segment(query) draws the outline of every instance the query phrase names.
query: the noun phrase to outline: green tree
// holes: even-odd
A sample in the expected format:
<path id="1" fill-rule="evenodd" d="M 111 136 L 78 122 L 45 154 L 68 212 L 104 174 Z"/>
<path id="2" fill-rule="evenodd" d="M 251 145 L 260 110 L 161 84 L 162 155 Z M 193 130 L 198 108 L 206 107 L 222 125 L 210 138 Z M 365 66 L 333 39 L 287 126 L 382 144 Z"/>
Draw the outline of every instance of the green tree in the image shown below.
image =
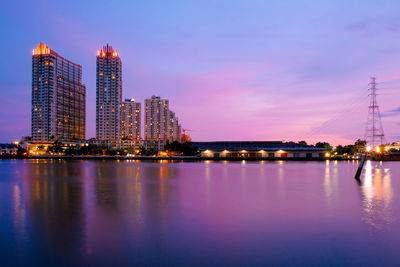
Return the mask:
<path id="1" fill-rule="evenodd" d="M 64 154 L 65 152 L 65 155 L 76 155 L 78 152 L 76 148 L 77 147 L 70 146 L 65 150 Z"/>
<path id="2" fill-rule="evenodd" d="M 332 149 L 332 147 L 329 143 L 325 142 L 319 142 L 315 144 L 315 147 L 322 148 Z"/>
<path id="3" fill-rule="evenodd" d="M 61 153 L 63 152 L 63 150 L 62 143 L 58 141 L 55 141 L 54 144 L 48 147 L 47 152 L 58 153 L 56 154 Z"/>
<path id="4" fill-rule="evenodd" d="M 366 151 L 366 143 L 368 143 L 364 140 L 357 139 L 357 140 L 354 145 L 353 148 L 353 149 L 352 153 L 354 154 L 358 153 L 362 153 Z"/>

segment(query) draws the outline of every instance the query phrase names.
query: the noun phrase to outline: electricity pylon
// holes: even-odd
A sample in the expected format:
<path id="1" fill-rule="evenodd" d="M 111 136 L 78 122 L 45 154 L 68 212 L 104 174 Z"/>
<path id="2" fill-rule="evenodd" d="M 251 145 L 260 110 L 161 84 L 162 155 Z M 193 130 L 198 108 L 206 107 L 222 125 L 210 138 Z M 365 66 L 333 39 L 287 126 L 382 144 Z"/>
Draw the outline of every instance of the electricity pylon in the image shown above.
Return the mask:
<path id="1" fill-rule="evenodd" d="M 376 90 L 377 92 L 376 83 L 376 78 L 372 76 L 369 90 L 370 101 L 369 106 L 368 116 L 365 134 L 365 139 L 368 145 L 373 149 L 383 144 L 385 141 L 384 133 L 382 125 L 380 112 L 379 107 L 377 103 L 377 97 Z"/>

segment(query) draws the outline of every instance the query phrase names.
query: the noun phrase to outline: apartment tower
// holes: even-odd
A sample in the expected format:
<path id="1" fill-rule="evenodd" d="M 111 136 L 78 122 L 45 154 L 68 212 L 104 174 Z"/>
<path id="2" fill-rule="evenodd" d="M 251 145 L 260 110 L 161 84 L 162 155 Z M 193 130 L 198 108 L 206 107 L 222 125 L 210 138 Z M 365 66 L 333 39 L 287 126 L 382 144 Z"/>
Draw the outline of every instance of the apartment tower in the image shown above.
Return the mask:
<path id="1" fill-rule="evenodd" d="M 165 99 L 162 99 L 158 96 L 153 96 L 149 99 L 145 99 L 145 116 L 144 139 L 148 141 L 158 141 L 167 142 L 180 141 L 180 126 L 178 122 L 178 119 L 173 112 L 169 110 L 169 100 Z"/>
<path id="2" fill-rule="evenodd" d="M 96 138 L 100 140 L 121 140 L 121 119 L 122 85 L 122 63 L 117 51 L 107 44 L 103 49 L 99 49 L 97 53 L 96 76 Z"/>
<path id="3" fill-rule="evenodd" d="M 181 141 L 181 127 L 178 121 L 178 118 L 176 117 L 174 112 L 170 111 L 169 110 L 169 115 L 167 119 L 168 123 L 167 128 L 168 126 L 168 130 L 167 132 L 168 134 L 167 139 L 169 142 L 176 141 Z"/>
<path id="4" fill-rule="evenodd" d="M 33 50 L 32 63 L 32 111 L 31 126 L 32 140 L 45 142 L 58 140 L 63 141 L 70 141 L 78 139 L 85 139 L 85 123 L 86 101 L 86 87 L 82 83 L 82 66 L 65 59 L 47 46 L 41 43 Z"/>
<path id="5" fill-rule="evenodd" d="M 121 137 L 124 139 L 135 140 L 140 141 L 141 135 L 141 103 L 135 102 L 134 99 L 125 99 L 121 106 Z"/>

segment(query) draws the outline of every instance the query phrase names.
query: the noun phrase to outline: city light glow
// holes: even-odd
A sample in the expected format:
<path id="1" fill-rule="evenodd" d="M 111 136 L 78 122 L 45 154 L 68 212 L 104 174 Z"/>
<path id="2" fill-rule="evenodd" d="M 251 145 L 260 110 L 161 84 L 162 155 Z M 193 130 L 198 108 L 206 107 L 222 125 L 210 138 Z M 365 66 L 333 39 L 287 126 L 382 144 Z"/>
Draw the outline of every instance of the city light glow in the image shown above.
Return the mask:
<path id="1" fill-rule="evenodd" d="M 50 49 L 46 44 L 42 44 L 42 43 L 38 45 L 36 49 L 33 49 L 33 50 L 32 54 L 35 55 L 43 55 L 50 54 Z"/>

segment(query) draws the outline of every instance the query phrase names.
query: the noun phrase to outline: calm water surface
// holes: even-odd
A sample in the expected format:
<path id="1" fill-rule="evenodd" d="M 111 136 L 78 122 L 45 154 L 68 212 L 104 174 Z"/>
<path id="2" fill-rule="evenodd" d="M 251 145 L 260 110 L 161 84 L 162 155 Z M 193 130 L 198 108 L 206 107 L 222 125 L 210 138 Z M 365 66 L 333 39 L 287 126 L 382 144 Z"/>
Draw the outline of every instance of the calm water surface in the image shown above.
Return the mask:
<path id="1" fill-rule="evenodd" d="M 357 162 L 201 162 L 189 163 L 113 161 L 0 160 L 0 265 L 79 265 L 86 266 L 147 264 L 154 265 L 294 265 L 400 265 L 400 162 L 367 162 L 362 177 L 362 184 L 358 184 L 353 178 L 357 168 Z"/>

